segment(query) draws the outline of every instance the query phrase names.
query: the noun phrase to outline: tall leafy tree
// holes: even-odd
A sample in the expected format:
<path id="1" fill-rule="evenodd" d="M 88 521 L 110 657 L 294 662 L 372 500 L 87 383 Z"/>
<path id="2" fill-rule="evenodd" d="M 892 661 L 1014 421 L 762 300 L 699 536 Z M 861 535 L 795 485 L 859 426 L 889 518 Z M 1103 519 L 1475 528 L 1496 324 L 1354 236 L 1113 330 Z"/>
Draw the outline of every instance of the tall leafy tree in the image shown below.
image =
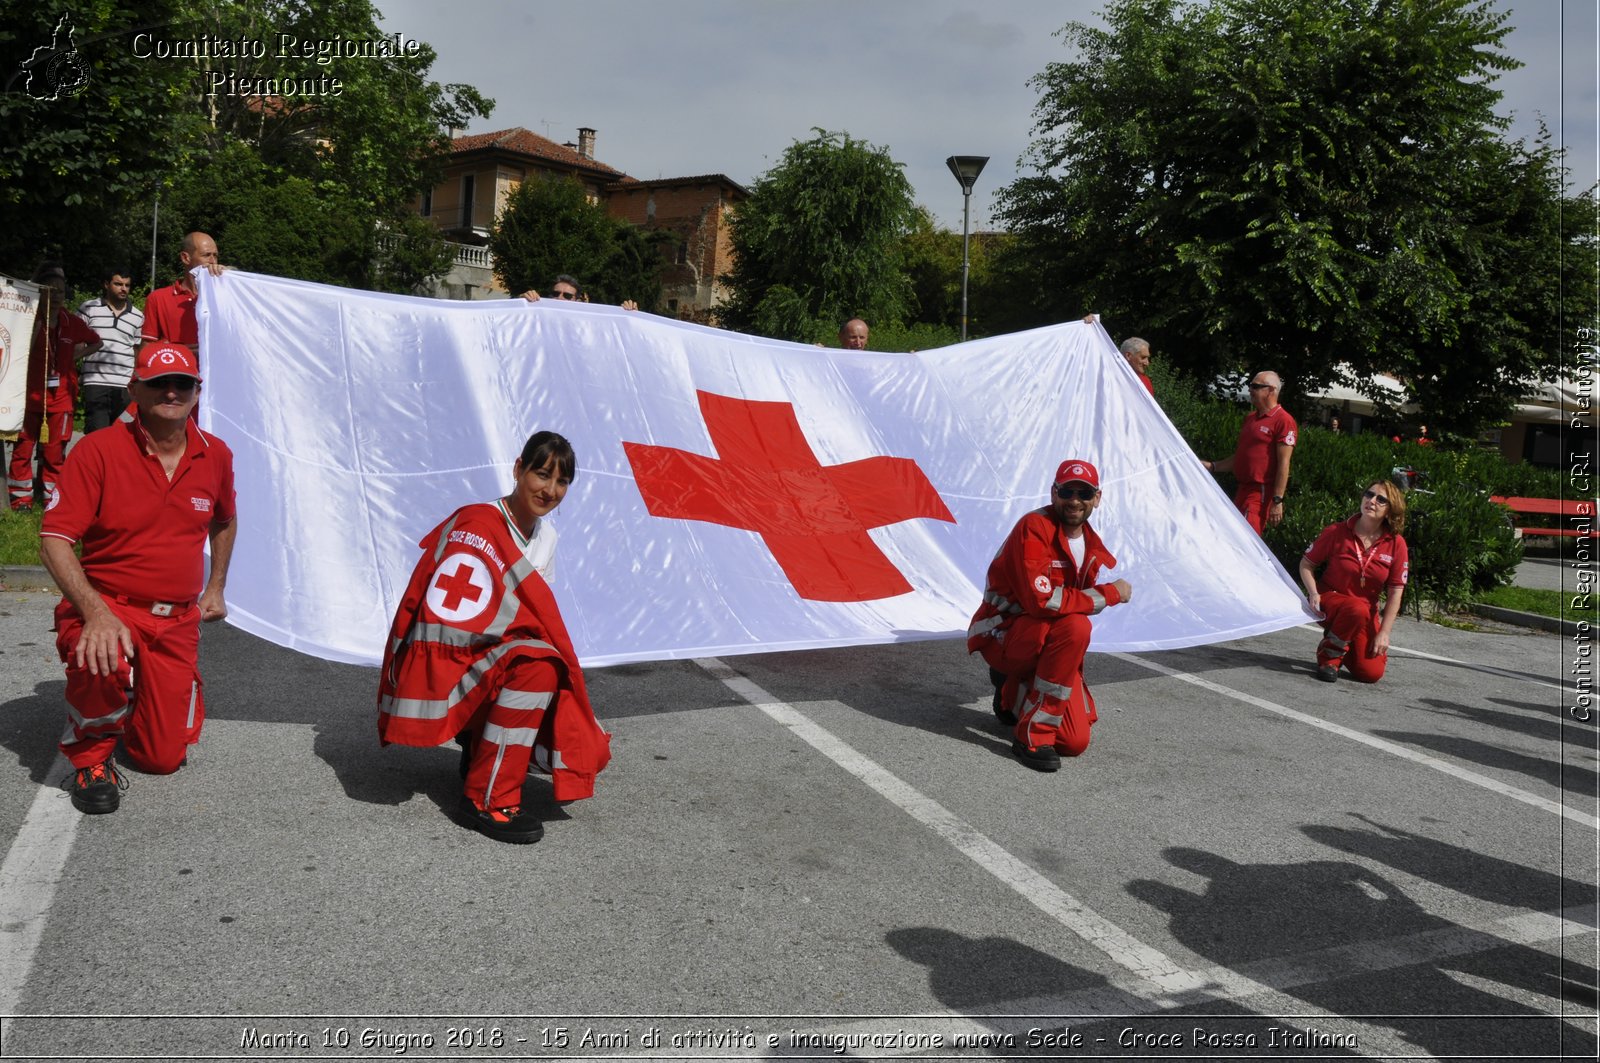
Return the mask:
<path id="1" fill-rule="evenodd" d="M 494 258 L 497 278 L 508 291 L 547 290 L 557 274 L 576 276 L 592 300 L 610 303 L 632 300 L 649 310 L 659 302 L 663 261 L 659 243 L 671 236 L 647 234 L 608 214 L 602 206 L 590 202 L 582 184 L 568 177 L 545 174 L 529 176 L 509 195 L 490 236 L 489 249 Z"/>
<path id="2" fill-rule="evenodd" d="M 733 329 L 795 340 L 816 340 L 833 334 L 841 320 L 858 315 L 873 323 L 901 323 L 914 305 L 910 285 L 901 268 L 900 241 L 912 225 L 914 208 L 911 185 L 887 150 L 839 133 L 815 129 L 813 138 L 792 144 L 775 167 L 757 179 L 729 222 L 736 263 L 724 280 L 731 290 L 728 303 L 719 311 L 723 323 Z"/>
<path id="3" fill-rule="evenodd" d="M 1507 408 L 1524 379 L 1557 369 L 1571 346 L 1555 334 L 1562 278 L 1562 169 L 1547 144 L 1506 143 L 1493 80 L 1518 64 L 1501 50 L 1508 15 L 1482 0 L 1112 0 L 1102 29 L 1072 22 L 1062 31 L 1076 58 L 1051 65 L 1033 81 L 1041 93 L 1029 173 L 1001 191 L 999 215 L 1017 236 L 997 272 L 1024 286 L 1012 325 L 1068 320 L 1092 308 L 1154 339 L 1166 357 L 1199 374 L 1270 366 L 1285 373 L 1291 394 L 1334 381 L 1343 363 L 1358 386 L 1380 371 L 1401 375 L 1435 426 L 1468 434 Z"/>

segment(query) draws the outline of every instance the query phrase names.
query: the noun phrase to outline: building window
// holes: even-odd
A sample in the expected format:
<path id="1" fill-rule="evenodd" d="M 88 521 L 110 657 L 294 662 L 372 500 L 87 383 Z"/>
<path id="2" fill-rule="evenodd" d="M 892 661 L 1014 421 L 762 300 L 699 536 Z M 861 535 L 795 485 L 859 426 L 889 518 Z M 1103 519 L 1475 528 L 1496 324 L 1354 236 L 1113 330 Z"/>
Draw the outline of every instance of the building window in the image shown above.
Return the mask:
<path id="1" fill-rule="evenodd" d="M 466 228 L 472 227 L 474 205 L 475 183 L 475 175 L 467 174 L 462 177 L 461 194 L 461 227 Z"/>
<path id="2" fill-rule="evenodd" d="M 423 193 L 420 211 L 421 216 L 426 217 L 431 217 L 433 200 L 433 193 L 431 187 Z"/>
<path id="3" fill-rule="evenodd" d="M 676 261 L 677 264 L 684 265 L 688 263 L 689 259 L 688 239 L 683 239 L 677 244 Z"/>

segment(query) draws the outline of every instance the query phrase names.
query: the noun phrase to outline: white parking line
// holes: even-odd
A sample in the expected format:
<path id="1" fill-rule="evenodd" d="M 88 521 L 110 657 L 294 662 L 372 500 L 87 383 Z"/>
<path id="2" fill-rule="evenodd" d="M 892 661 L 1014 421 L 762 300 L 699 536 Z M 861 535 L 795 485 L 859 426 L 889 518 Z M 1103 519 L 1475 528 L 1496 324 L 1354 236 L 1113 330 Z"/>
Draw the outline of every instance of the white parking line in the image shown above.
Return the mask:
<path id="1" fill-rule="evenodd" d="M 68 858 L 81 817 L 61 789 L 48 783 L 41 785 L 0 868 L 0 1016 L 19 1015 L 20 997 L 28 978 L 53 897 Z M 63 777 L 71 767 L 59 753 L 45 778 Z M 0 1029 L 0 1044 L 9 1036 L 9 1020 Z"/>
<path id="2" fill-rule="evenodd" d="M 1112 657 L 1312 726 L 1391 754 L 1545 811 L 1562 816 L 1591 829 L 1600 829 L 1599 818 L 1470 770 L 1394 743 L 1267 700 L 1131 654 L 1111 653 Z"/>

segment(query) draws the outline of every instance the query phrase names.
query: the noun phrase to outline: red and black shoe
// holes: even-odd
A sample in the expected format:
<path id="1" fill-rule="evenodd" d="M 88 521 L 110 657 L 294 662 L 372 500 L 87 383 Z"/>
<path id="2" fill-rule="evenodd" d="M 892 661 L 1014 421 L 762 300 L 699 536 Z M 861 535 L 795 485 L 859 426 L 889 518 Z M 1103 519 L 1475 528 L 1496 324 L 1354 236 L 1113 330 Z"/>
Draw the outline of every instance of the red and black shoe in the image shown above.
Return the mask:
<path id="1" fill-rule="evenodd" d="M 496 840 L 514 844 L 529 844 L 537 842 L 542 838 L 544 831 L 541 822 L 529 811 L 519 806 L 496 809 L 480 809 L 469 799 L 463 796 L 458 814 L 463 823 Z"/>
<path id="2" fill-rule="evenodd" d="M 63 788 L 69 791 L 72 805 L 84 814 L 93 815 L 114 813 L 120 806 L 120 793 L 129 787 L 129 780 L 118 772 L 112 758 L 108 756 L 104 762 L 76 770 L 71 778 L 63 783 Z"/>

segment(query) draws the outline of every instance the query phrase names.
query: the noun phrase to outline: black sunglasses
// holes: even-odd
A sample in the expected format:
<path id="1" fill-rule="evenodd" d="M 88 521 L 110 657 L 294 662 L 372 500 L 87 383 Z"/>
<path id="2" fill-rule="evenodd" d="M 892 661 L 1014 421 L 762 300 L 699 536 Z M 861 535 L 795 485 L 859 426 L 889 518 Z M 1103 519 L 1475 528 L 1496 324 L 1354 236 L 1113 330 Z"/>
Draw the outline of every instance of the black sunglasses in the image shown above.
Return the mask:
<path id="1" fill-rule="evenodd" d="M 147 386 L 160 391 L 173 390 L 181 392 L 191 391 L 196 387 L 197 381 L 192 377 L 177 375 L 169 375 L 143 381 Z"/>
<path id="2" fill-rule="evenodd" d="M 1060 486 L 1056 488 L 1056 496 L 1064 500 L 1073 499 L 1088 501 L 1093 499 L 1097 493 L 1096 489 L 1087 486 L 1083 487 Z"/>
<path id="3" fill-rule="evenodd" d="M 552 292 L 554 298 L 561 300 L 565 300 L 574 301 L 579 299 L 579 295 L 575 292 L 571 293 L 559 291 Z"/>
<path id="4" fill-rule="evenodd" d="M 1387 506 L 1390 501 L 1386 495 L 1369 490 L 1366 490 L 1362 496 L 1364 500 L 1370 499 Z"/>

